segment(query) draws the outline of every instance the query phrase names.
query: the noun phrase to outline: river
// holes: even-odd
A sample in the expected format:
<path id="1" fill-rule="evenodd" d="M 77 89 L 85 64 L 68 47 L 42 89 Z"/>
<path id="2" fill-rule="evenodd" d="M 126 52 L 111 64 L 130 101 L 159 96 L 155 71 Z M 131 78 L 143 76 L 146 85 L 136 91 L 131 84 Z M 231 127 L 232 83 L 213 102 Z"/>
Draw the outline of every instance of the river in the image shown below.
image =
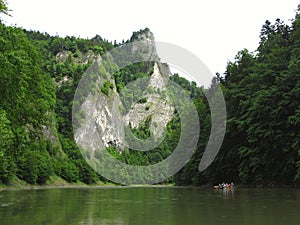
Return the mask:
<path id="1" fill-rule="evenodd" d="M 241 189 L 234 191 L 222 191 L 208 189 L 171 187 L 122 187 L 111 188 L 106 187 L 102 188 L 66 188 L 31 190 L 8 190 L 0 192 L 0 225 L 80 225 L 84 224 L 93 225 L 196 225 L 200 224 L 211 225 L 221 224 L 254 225 L 266 224 L 277 225 L 298 225 L 300 220 L 300 189 Z"/>

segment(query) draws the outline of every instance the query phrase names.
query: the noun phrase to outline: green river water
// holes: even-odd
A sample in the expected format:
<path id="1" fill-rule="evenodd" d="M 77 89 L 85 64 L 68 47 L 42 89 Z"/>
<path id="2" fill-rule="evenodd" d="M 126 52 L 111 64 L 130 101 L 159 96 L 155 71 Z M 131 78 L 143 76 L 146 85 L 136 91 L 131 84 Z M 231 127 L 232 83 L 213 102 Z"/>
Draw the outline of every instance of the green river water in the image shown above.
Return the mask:
<path id="1" fill-rule="evenodd" d="M 0 225 L 72 225 L 79 225 L 83 224 L 96 225 L 199 225 L 235 224 L 256 225 L 262 224 L 267 225 L 300 225 L 300 190 L 294 189 L 271 190 L 263 189 L 241 189 L 234 191 L 221 191 L 209 189 L 166 187 L 122 187 L 118 188 L 69 188 L 53 189 L 0 191 Z"/>

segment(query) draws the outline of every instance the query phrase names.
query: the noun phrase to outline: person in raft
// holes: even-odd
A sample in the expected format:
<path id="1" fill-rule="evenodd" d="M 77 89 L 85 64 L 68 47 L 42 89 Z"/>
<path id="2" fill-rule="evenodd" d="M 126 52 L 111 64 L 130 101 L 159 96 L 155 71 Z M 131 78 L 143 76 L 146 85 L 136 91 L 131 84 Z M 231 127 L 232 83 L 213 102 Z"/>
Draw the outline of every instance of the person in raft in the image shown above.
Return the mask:
<path id="1" fill-rule="evenodd" d="M 227 183 L 223 182 L 222 184 L 220 183 L 219 182 L 218 186 L 214 186 L 215 189 L 222 189 L 235 188 L 235 186 L 233 182 L 229 183 Z"/>

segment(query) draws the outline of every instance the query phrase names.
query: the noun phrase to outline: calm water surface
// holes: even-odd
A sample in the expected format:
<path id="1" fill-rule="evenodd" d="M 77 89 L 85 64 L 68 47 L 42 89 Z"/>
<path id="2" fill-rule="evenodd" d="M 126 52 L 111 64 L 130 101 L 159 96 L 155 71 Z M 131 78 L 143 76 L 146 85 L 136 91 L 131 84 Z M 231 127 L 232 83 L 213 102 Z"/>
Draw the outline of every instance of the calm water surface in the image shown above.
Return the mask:
<path id="1" fill-rule="evenodd" d="M 195 225 L 199 224 L 212 225 L 220 224 L 257 225 L 261 224 L 282 225 L 300 224 L 300 190 L 293 189 L 275 190 L 247 190 L 225 191 L 205 190 L 197 188 L 151 187 L 136 187 L 132 188 L 94 188 L 26 190 L 18 191 L 0 191 L 0 225 L 65 225 L 79 225 L 83 224 L 96 225 L 181 225 Z"/>

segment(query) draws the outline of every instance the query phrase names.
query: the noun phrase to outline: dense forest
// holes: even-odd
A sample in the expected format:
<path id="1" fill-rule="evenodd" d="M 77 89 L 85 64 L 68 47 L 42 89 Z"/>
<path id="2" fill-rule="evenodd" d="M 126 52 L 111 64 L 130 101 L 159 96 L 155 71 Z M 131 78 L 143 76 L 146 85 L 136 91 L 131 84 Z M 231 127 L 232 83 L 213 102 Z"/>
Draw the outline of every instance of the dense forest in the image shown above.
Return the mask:
<path id="1" fill-rule="evenodd" d="M 216 74 L 210 88 L 206 89 L 175 74 L 169 78 L 182 87 L 189 94 L 197 109 L 201 126 L 201 133 L 195 153 L 189 162 L 175 175 L 164 182 L 179 185 L 195 185 L 212 184 L 224 181 L 233 181 L 240 184 L 270 186 L 299 184 L 300 177 L 300 29 L 300 16 L 298 12 L 290 27 L 278 19 L 273 23 L 268 21 L 263 25 L 260 35 L 260 42 L 256 51 L 251 52 L 246 49 L 239 52 L 233 62 L 229 62 L 224 75 Z M 22 181 L 31 184 L 48 184 L 59 178 L 71 183 L 80 182 L 90 184 L 109 181 L 91 169 L 83 158 L 74 138 L 72 123 L 72 108 L 74 95 L 79 82 L 84 73 L 97 57 L 119 45 L 106 40 L 99 36 L 89 39 L 53 36 L 35 31 L 29 31 L 5 25 L 0 19 L 0 167 L 0 183 L 8 184 Z M 204 92 L 209 91 L 217 84 L 221 85 L 225 98 L 227 109 L 227 127 L 226 134 L 221 150 L 212 164 L 203 172 L 199 172 L 198 167 L 210 133 L 210 111 Z M 176 115 L 167 125 L 165 140 L 152 152 L 138 152 L 128 149 L 121 154 L 112 146 L 107 150 L 118 159 L 132 165 L 149 165 L 160 161 L 168 156 L 175 148 L 180 135 L 180 119 Z M 121 92 L 126 84 L 139 78 L 149 77 L 153 69 L 153 63 L 142 62 L 124 68 L 112 75 L 118 92 Z M 149 134 L 149 120 L 133 132 L 138 138 L 147 138 Z M 0 14 L 10 14 L 4 1 L 0 0 Z M 112 86 L 108 81 L 101 88 L 101 92 L 108 95 Z M 146 29 L 134 33 L 127 42 L 134 41 L 139 34 L 150 30 Z"/>
<path id="2" fill-rule="evenodd" d="M 214 183 L 232 180 L 242 184 L 270 186 L 276 186 L 286 184 L 290 185 L 299 183 L 300 175 L 300 69 L 300 16 L 298 11 L 292 25 L 288 26 L 278 19 L 273 24 L 267 20 L 262 27 L 259 46 L 253 53 L 246 49 L 239 51 L 234 61 L 228 63 L 224 76 L 217 74 L 215 79 L 221 83 L 225 98 L 227 110 L 227 124 L 226 135 L 221 150 L 212 165 L 201 174 L 197 172 L 197 166 L 201 158 L 201 149 L 197 150 L 195 158 L 175 176 L 175 183 L 183 185 L 198 185 L 208 183 Z"/>

